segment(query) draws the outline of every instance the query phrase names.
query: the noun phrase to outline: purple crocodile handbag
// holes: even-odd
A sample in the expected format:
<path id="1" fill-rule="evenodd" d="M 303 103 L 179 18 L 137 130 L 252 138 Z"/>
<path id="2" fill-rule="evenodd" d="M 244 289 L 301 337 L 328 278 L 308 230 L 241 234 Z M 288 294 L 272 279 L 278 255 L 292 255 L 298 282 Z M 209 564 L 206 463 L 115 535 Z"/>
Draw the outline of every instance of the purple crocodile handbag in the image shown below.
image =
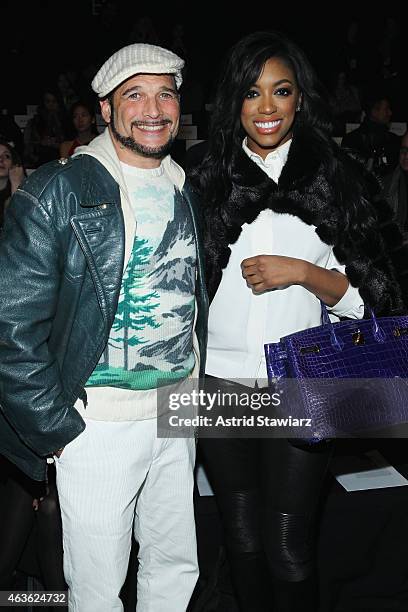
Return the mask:
<path id="1" fill-rule="evenodd" d="M 322 325 L 283 337 L 278 343 L 264 344 L 269 384 L 282 394 L 284 407 L 293 416 L 310 419 L 312 429 L 306 437 L 308 442 L 315 442 L 334 437 L 365 437 L 388 436 L 391 427 L 393 436 L 405 436 L 403 427 L 393 427 L 408 423 L 408 316 L 401 316 L 377 318 L 371 310 L 371 319 L 345 321 L 332 323 L 325 307 L 322 303 Z"/>

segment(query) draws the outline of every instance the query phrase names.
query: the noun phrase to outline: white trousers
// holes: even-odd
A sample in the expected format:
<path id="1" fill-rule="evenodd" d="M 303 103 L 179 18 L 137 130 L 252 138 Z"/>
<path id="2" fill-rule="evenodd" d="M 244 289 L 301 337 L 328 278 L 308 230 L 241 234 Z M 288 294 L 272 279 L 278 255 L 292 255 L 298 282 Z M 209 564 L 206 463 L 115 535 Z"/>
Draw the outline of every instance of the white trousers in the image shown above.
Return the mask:
<path id="1" fill-rule="evenodd" d="M 57 482 L 63 525 L 64 571 L 69 590 L 69 610 L 73 612 L 121 612 L 123 608 L 119 593 L 126 577 L 133 529 L 140 547 L 137 587 L 137 612 L 185 612 L 198 576 L 195 528 L 193 508 L 193 470 L 195 458 L 195 441 L 191 439 L 157 439 L 156 434 L 156 419 L 128 422 L 109 422 L 86 419 L 86 429 L 65 448 L 60 458 L 56 458 Z"/>

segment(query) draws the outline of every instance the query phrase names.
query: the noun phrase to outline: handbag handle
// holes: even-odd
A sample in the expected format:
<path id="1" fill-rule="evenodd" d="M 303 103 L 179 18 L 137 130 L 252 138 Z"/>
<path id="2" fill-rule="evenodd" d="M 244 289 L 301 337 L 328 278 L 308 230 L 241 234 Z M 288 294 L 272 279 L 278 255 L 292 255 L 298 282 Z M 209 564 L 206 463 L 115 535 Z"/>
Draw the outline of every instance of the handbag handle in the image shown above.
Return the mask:
<path id="1" fill-rule="evenodd" d="M 331 342 L 332 346 L 337 350 L 343 350 L 344 342 L 336 336 L 335 327 L 332 321 L 331 321 L 325 304 L 320 300 L 321 306 L 321 311 L 322 325 L 330 325 Z M 377 318 L 374 312 L 371 307 L 368 307 L 369 312 L 373 323 L 372 328 L 374 339 L 378 342 L 385 342 L 385 334 L 383 330 L 380 326 L 378 322 Z"/>

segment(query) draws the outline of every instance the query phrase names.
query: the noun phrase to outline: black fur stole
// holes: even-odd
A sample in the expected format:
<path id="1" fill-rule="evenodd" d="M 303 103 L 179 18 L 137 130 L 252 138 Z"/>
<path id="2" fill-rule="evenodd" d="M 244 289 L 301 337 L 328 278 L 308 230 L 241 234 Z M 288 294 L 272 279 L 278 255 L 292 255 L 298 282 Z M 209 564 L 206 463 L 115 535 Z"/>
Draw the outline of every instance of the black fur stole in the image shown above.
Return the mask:
<path id="1" fill-rule="evenodd" d="M 378 316 L 406 312 L 408 304 L 408 249 L 402 246 L 402 236 L 392 217 L 392 212 L 387 203 L 379 199 L 380 186 L 374 178 L 365 174 L 365 180 L 360 179 L 365 172 L 360 165 L 335 145 L 327 142 L 312 133 L 298 133 L 293 138 L 288 158 L 277 184 L 266 175 L 244 152 L 240 151 L 233 164 L 232 187 L 229 199 L 216 206 L 207 206 L 204 210 L 206 233 L 207 275 L 210 300 L 214 297 L 231 252 L 229 246 L 237 241 L 244 223 L 252 223 L 262 210 L 270 209 L 276 212 L 294 215 L 309 225 L 316 225 L 316 232 L 322 241 L 334 247 L 334 253 L 339 262 L 346 265 L 346 273 L 352 285 L 358 287 L 365 303 L 373 308 Z"/>

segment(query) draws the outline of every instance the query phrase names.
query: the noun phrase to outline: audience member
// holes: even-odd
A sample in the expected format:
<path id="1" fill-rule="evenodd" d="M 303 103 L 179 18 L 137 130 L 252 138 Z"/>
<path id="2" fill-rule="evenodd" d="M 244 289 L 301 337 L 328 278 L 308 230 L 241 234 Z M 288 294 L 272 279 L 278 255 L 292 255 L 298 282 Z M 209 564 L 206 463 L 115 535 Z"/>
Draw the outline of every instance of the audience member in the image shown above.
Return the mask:
<path id="1" fill-rule="evenodd" d="M 15 121 L 14 117 L 9 113 L 8 109 L 3 107 L 0 113 L 0 139 L 12 144 L 15 148 L 19 154 L 22 159 L 24 151 L 24 146 L 23 135 L 21 130 Z"/>
<path id="2" fill-rule="evenodd" d="M 90 100 L 93 98 L 94 94 L 91 88 L 90 83 L 93 77 L 97 70 L 97 65 L 91 61 L 81 67 L 78 73 L 78 77 L 76 83 L 76 88 L 79 96 L 79 100 Z"/>
<path id="3" fill-rule="evenodd" d="M 21 159 L 16 149 L 8 142 L 0 139 L 0 231 L 3 225 L 4 215 L 11 197 L 17 190 L 24 178 L 25 174 Z"/>
<path id="4" fill-rule="evenodd" d="M 71 72 L 63 72 L 59 74 L 56 81 L 58 90 L 66 112 L 68 112 L 72 106 L 79 98 L 78 94 L 74 85 L 75 76 L 75 72 L 69 71 Z"/>
<path id="5" fill-rule="evenodd" d="M 400 33 L 397 20 L 389 15 L 385 20 L 382 36 L 376 50 L 377 54 L 373 54 L 375 58 L 377 78 L 379 82 L 379 87 L 384 91 L 386 91 L 392 107 L 394 121 L 406 121 L 408 112 L 408 96 L 406 82 L 408 76 L 408 72 L 406 67 L 404 41 Z"/>
<path id="6" fill-rule="evenodd" d="M 330 104 L 332 109 L 335 125 L 335 131 L 339 134 L 343 134 L 345 129 L 346 122 L 359 122 L 361 117 L 362 109 L 359 92 L 357 86 L 353 84 L 349 81 L 346 70 L 341 70 L 335 74 L 333 85 L 330 91 Z"/>
<path id="7" fill-rule="evenodd" d="M 66 132 L 66 118 L 63 104 L 58 94 L 51 87 L 44 90 L 41 102 L 34 117 L 28 123 L 24 132 L 25 151 L 24 158 L 27 166 L 35 168 L 47 162 L 58 158 L 60 144 L 64 141 Z"/>
<path id="8" fill-rule="evenodd" d="M 392 114 L 390 103 L 387 97 L 378 92 L 367 98 L 365 106 L 366 115 L 360 127 L 350 132 L 343 137 L 341 146 L 357 156 L 367 169 L 376 173 L 378 177 L 384 177 L 396 164 L 398 160 L 399 140 L 397 136 L 389 131 Z"/>
<path id="9" fill-rule="evenodd" d="M 399 34 L 398 23 L 394 17 L 389 16 L 385 18 L 383 31 L 381 39 L 378 45 L 378 49 L 380 61 L 379 71 L 383 79 L 388 79 L 396 77 L 398 75 L 400 63 L 404 60 L 404 53 L 403 42 Z"/>
<path id="10" fill-rule="evenodd" d="M 88 144 L 98 133 L 96 127 L 95 113 L 92 106 L 88 102 L 78 101 L 73 104 L 70 114 L 74 133 L 74 138 L 61 143 L 60 148 L 60 157 L 64 158 L 72 155 L 77 147 Z"/>
<path id="11" fill-rule="evenodd" d="M 408 131 L 402 136 L 399 157 L 399 162 L 395 169 L 388 175 L 384 178 L 384 194 L 386 198 L 393 210 L 397 221 L 403 233 L 406 242 L 408 239 Z"/>
<path id="12" fill-rule="evenodd" d="M 361 40 L 361 32 L 358 21 L 354 19 L 347 24 L 346 28 L 345 39 L 340 44 L 339 61 L 339 65 L 344 67 L 347 73 L 350 83 L 354 85 L 360 86 L 363 79 L 362 70 L 363 72 L 363 49 L 364 47 Z"/>

